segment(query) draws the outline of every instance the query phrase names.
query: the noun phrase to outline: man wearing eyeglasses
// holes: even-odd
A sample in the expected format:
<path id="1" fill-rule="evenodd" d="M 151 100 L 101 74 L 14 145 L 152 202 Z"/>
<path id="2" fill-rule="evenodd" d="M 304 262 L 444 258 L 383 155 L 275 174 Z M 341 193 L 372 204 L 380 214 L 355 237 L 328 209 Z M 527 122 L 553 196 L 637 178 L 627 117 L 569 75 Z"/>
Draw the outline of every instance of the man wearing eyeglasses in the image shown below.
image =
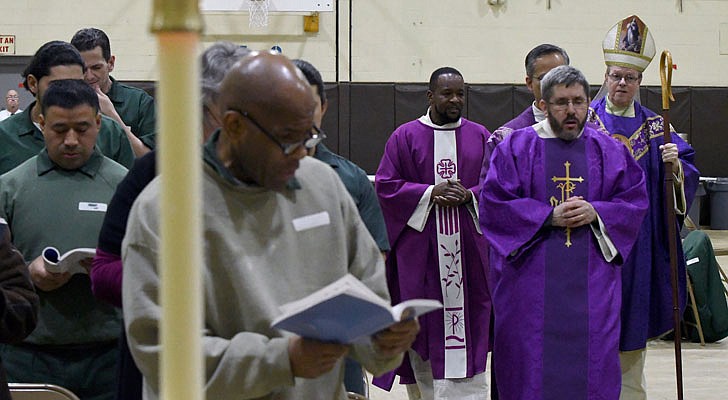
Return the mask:
<path id="1" fill-rule="evenodd" d="M 698 184 L 699 173 L 694 164 L 694 150 L 676 134 L 672 135 L 673 143 L 664 144 L 664 119 L 638 102 L 642 73 L 655 55 L 654 40 L 646 25 L 636 16 L 630 16 L 616 23 L 604 38 L 603 49 L 607 69 L 603 88 L 591 104 L 590 119 L 613 137 L 626 145 L 645 173 L 650 199 L 649 211 L 634 250 L 622 268 L 622 317 L 620 351 L 622 371 L 622 400 L 635 400 L 646 399 L 646 385 L 643 374 L 647 341 L 673 329 L 673 309 L 670 273 L 669 240 L 679 241 L 679 237 L 666 238 L 664 186 L 665 162 L 671 162 L 675 185 L 676 211 L 679 215 L 686 215 Z M 679 301 L 682 310 L 685 306 L 686 273 L 682 246 L 677 246 L 678 253 Z M 619 39 L 635 34 L 637 29 L 642 39 L 642 47 L 635 49 Z"/>
<path id="2" fill-rule="evenodd" d="M 633 246 L 648 204 L 642 171 L 624 146 L 616 142 L 586 123 L 589 85 L 581 72 L 570 66 L 559 66 L 547 73 L 541 83 L 542 97 L 539 104 L 547 120 L 509 134 L 495 149 L 483 186 L 481 224 L 491 248 L 491 289 L 495 314 L 494 367 L 501 399 L 617 399 L 620 391 L 620 371 L 618 354 L 620 301 L 620 266 Z"/>
<path id="3" fill-rule="evenodd" d="M 487 141 L 488 153 L 484 160 L 481 170 L 480 181 L 484 180 L 488 170 L 490 157 L 495 147 L 499 143 L 509 134 L 516 130 L 530 126 L 542 121 L 547 117 L 539 107 L 541 96 L 541 82 L 546 74 L 552 69 L 561 65 L 569 65 L 570 60 L 566 51 L 560 47 L 552 44 L 540 44 L 532 49 L 526 56 L 525 61 L 526 76 L 525 81 L 527 89 L 533 94 L 534 100 L 523 112 L 493 132 Z M 498 400 L 497 382 L 494 373 L 494 369 L 491 369 L 491 399 Z M 486 212 L 481 201 L 480 206 L 480 214 Z"/>
<path id="4" fill-rule="evenodd" d="M 16 90 L 10 89 L 7 93 L 5 97 L 6 108 L 0 111 L 0 121 L 5 119 L 18 112 L 22 112 L 23 110 L 19 108 L 19 96 Z"/>
<path id="5" fill-rule="evenodd" d="M 305 155 L 325 136 L 313 123 L 314 102 L 309 85 L 290 61 L 279 53 L 253 52 L 236 63 L 221 82 L 219 99 L 222 127 L 211 135 L 204 146 L 203 200 L 205 207 L 203 218 L 205 237 L 203 269 L 206 301 L 203 351 L 206 362 L 206 398 L 221 400 L 245 398 L 274 399 L 346 399 L 343 381 L 343 355 L 350 354 L 376 376 L 397 366 L 420 328 L 415 319 L 397 323 L 371 337 L 371 341 L 349 345 L 318 342 L 271 328 L 271 322 L 280 314 L 279 305 L 307 296 L 350 272 L 384 299 L 389 299 L 380 251 L 358 215 L 354 202 L 331 167 Z M 122 296 L 125 320 L 131 351 L 144 376 L 145 399 L 159 398 L 158 339 L 159 322 L 158 277 L 155 267 L 159 232 L 158 202 L 159 180 L 153 180 L 139 196 L 132 208 L 122 249 L 124 267 Z"/>
<path id="6" fill-rule="evenodd" d="M 421 318 L 422 330 L 406 360 L 396 371 L 401 383 L 407 384 L 413 398 L 419 395 L 424 399 L 454 398 L 459 399 L 484 398 L 487 392 L 485 372 L 489 342 L 490 298 L 487 286 L 487 245 L 478 225 L 478 201 L 474 194 L 479 192 L 479 171 L 486 155 L 486 142 L 490 133 L 485 127 L 462 117 L 465 100 L 465 84 L 462 74 L 453 67 L 441 67 L 431 74 L 427 95 L 429 107 L 425 115 L 398 127 L 388 139 L 376 176 L 375 187 L 383 212 L 392 249 L 387 259 L 387 271 L 390 290 L 395 303 L 414 298 L 429 298 L 441 301 L 445 307 Z M 374 382 L 379 386 L 389 390 L 394 380 L 394 374 Z"/>

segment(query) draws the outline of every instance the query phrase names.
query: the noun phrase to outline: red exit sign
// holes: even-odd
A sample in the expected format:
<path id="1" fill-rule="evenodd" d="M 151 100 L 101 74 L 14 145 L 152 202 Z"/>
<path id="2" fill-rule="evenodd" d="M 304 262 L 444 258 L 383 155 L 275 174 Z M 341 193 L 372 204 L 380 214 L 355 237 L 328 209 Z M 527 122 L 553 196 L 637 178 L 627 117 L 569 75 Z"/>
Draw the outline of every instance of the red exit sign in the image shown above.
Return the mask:
<path id="1" fill-rule="evenodd" d="M 0 35 L 0 55 L 15 55 L 15 35 Z"/>

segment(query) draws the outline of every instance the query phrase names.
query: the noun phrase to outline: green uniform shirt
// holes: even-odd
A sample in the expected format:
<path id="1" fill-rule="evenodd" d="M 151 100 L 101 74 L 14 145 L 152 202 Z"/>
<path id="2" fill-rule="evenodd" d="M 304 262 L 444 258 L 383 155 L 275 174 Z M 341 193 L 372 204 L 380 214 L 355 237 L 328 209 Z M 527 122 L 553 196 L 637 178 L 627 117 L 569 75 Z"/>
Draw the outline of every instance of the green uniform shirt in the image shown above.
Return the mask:
<path id="1" fill-rule="evenodd" d="M 110 89 L 107 95 L 112 102 L 116 110 L 126 125 L 130 126 L 132 131 L 145 145 L 151 149 L 155 148 L 156 119 L 154 99 L 142 89 L 123 84 L 110 77 L 112 84 Z"/>
<path id="2" fill-rule="evenodd" d="M 385 222 L 373 185 L 369 180 L 365 171 L 351 161 L 332 152 L 322 143 L 318 144 L 313 157 L 330 165 L 337 173 L 348 191 L 354 200 L 360 215 L 370 233 L 375 240 L 379 248 L 383 252 L 390 251 L 390 247 L 387 235 Z"/>
<path id="3" fill-rule="evenodd" d="M 25 110 L 10 117 L 0 123 L 0 174 L 8 172 L 28 159 L 37 155 L 45 146 L 44 140 L 41 130 L 36 127 L 31 118 L 31 111 L 36 103 L 32 102 Z M 122 127 L 110 118 L 102 116 L 102 121 L 96 144 L 101 153 L 126 167 L 130 168 L 134 161 L 134 155 L 130 144 Z"/>
<path id="4" fill-rule="evenodd" d="M 13 237 L 13 242 L 28 263 L 39 256 L 46 246 L 56 247 L 62 254 L 72 249 L 82 247 L 95 248 L 107 205 L 114 194 L 116 186 L 126 174 L 125 168 L 95 151 L 87 163 L 78 170 L 63 170 L 52 163 L 45 148 L 40 154 L 28 160 L 12 171 L 0 176 L 0 217 L 6 219 Z M 37 327 L 24 342 L 36 344 L 65 345 L 109 341 L 117 338 L 121 328 L 119 310 L 109 304 L 96 300 L 92 293 L 89 276 L 85 274 L 75 274 L 69 282 L 57 289 L 47 292 L 38 290 L 41 303 Z"/>

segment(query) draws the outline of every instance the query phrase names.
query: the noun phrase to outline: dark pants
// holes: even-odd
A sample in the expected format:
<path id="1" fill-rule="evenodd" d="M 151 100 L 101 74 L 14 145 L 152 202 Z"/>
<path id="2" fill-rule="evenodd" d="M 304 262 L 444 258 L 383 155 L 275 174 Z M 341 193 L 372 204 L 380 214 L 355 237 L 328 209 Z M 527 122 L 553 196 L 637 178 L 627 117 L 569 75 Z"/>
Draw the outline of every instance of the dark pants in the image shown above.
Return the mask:
<path id="1" fill-rule="evenodd" d="M 0 356 L 6 369 L 9 382 L 28 383 L 46 383 L 58 385 L 70 390 L 82 400 L 113 400 L 116 391 L 117 381 L 117 364 L 118 356 L 117 341 L 103 343 L 67 346 L 11 345 L 0 345 Z"/>
<path id="2" fill-rule="evenodd" d="M 364 377 L 362 367 L 357 361 L 347 357 L 345 360 L 345 365 L 344 384 L 347 392 L 353 392 L 365 396 Z"/>
<path id="3" fill-rule="evenodd" d="M 129 349 L 124 329 L 122 326 L 122 331 L 120 336 L 118 349 L 119 353 L 118 383 L 118 389 L 116 395 L 116 400 L 142 400 L 142 386 L 143 378 L 133 359 Z"/>

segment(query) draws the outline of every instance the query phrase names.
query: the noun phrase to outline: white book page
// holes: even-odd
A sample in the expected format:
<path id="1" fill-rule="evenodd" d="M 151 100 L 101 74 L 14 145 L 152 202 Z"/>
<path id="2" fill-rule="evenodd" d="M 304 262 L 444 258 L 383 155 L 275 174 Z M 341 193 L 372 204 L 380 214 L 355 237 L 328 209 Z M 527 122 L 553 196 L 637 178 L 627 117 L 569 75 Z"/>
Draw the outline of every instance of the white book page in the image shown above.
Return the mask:
<path id="1" fill-rule="evenodd" d="M 306 309 L 323 301 L 344 293 L 369 301 L 369 302 L 381 305 L 387 309 L 391 306 L 384 300 L 378 296 L 351 274 L 347 274 L 336 281 L 297 301 L 290 302 L 280 306 L 281 317 L 293 315 L 298 313 Z"/>
<path id="2" fill-rule="evenodd" d="M 400 303 L 392 307 L 392 316 L 397 321 L 405 320 L 411 318 L 417 317 L 423 314 L 443 307 L 440 301 L 429 299 L 412 299 Z"/>

